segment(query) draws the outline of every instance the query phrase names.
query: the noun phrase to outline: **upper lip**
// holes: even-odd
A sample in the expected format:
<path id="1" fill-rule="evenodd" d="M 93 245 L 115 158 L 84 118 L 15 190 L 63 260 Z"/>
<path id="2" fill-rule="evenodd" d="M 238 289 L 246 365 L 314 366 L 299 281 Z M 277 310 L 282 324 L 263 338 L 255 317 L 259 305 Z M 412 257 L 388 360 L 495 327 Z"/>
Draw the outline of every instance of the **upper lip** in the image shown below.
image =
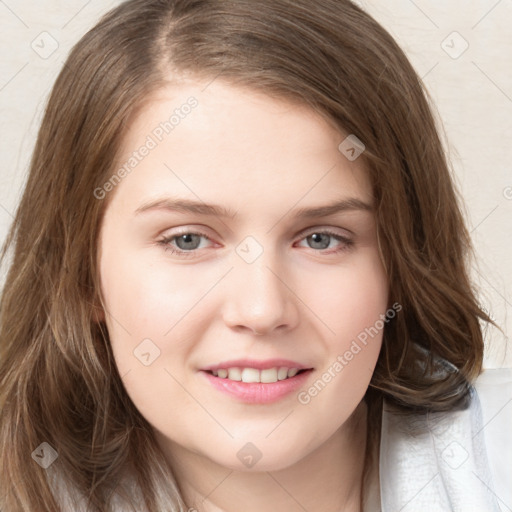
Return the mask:
<path id="1" fill-rule="evenodd" d="M 237 367 L 240 368 L 252 368 L 262 370 L 273 368 L 285 367 L 291 369 L 291 368 L 304 369 L 311 369 L 311 367 L 302 364 L 291 360 L 283 359 L 253 360 L 245 359 L 239 359 L 235 360 L 231 360 L 211 365 L 201 369 L 205 371 L 215 371 L 221 369 L 225 369 Z"/>

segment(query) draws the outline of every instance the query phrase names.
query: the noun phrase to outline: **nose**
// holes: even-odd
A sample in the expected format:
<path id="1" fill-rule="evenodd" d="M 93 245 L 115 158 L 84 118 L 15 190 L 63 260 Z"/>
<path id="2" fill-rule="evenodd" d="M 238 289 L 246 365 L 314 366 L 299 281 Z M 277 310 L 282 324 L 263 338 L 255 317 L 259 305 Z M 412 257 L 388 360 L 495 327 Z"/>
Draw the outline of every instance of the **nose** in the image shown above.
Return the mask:
<path id="1" fill-rule="evenodd" d="M 298 299 L 293 292 L 293 285 L 290 281 L 290 273 L 285 274 L 275 258 L 270 255 L 270 251 L 265 251 L 255 262 L 249 263 L 242 260 L 237 262 L 228 279 L 224 307 L 224 321 L 231 329 L 242 332 L 246 331 L 254 335 L 270 335 L 278 332 L 282 333 L 294 328 L 299 323 Z"/>

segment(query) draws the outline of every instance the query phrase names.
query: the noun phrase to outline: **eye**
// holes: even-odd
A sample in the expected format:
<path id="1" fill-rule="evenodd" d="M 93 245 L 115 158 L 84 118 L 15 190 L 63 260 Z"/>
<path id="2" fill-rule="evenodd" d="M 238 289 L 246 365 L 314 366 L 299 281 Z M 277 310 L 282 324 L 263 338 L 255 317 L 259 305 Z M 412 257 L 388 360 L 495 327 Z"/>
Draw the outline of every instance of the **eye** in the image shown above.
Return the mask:
<path id="1" fill-rule="evenodd" d="M 174 235 L 165 237 L 158 241 L 158 244 L 163 246 L 165 250 L 177 255 L 188 257 L 188 256 L 193 256 L 194 251 L 204 247 L 199 246 L 202 238 L 211 241 L 209 237 L 206 234 L 198 232 L 183 232 Z"/>
<path id="2" fill-rule="evenodd" d="M 309 233 L 302 239 L 308 243 L 310 248 L 317 250 L 325 250 L 334 247 L 330 244 L 333 242 L 338 243 L 337 247 L 335 246 L 333 251 L 329 251 L 330 254 L 337 253 L 347 250 L 353 246 L 353 240 L 341 234 L 328 230 L 317 230 Z"/>
<path id="3" fill-rule="evenodd" d="M 169 236 L 164 237 L 157 242 L 167 251 L 178 256 L 187 257 L 193 257 L 197 250 L 205 248 L 204 244 L 201 247 L 201 240 L 204 239 L 211 242 L 211 239 L 205 234 L 200 232 L 186 231 Z M 310 244 L 310 248 L 319 251 L 323 251 L 332 247 L 332 242 L 337 243 L 338 246 L 326 254 L 335 254 L 350 249 L 354 244 L 353 240 L 347 237 L 329 230 L 316 230 L 311 231 L 302 238 L 306 243 Z"/>

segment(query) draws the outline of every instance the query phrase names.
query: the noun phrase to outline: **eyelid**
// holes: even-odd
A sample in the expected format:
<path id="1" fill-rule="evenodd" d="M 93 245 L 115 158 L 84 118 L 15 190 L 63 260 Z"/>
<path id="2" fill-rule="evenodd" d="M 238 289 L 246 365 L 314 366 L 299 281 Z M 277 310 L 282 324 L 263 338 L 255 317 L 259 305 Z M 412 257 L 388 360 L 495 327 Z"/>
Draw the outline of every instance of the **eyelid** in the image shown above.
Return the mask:
<path id="1" fill-rule="evenodd" d="M 350 236 L 354 236 L 353 232 L 345 228 L 343 228 L 325 225 L 315 225 L 301 230 L 298 234 L 294 235 L 293 239 L 299 237 L 303 238 L 311 233 L 326 232 L 342 237 L 347 238 L 343 233 L 339 233 L 334 230 L 340 230 L 346 233 Z M 186 227 L 176 228 L 178 230 L 169 235 L 163 234 L 162 238 L 169 240 L 184 234 L 193 234 L 202 236 L 212 242 L 212 238 L 204 229 L 190 226 L 184 226 Z"/>
<path id="2" fill-rule="evenodd" d="M 355 236 L 353 232 L 345 228 L 338 227 L 325 225 L 316 226 L 316 225 L 309 228 L 306 228 L 300 232 L 295 236 L 299 236 L 304 237 L 311 233 L 322 232 L 329 232 L 338 236 L 344 237 Z M 339 233 L 338 231 L 346 232 L 347 236 L 343 233 Z"/>
<path id="3" fill-rule="evenodd" d="M 210 242 L 214 243 L 211 236 L 204 231 L 200 229 L 192 228 L 186 228 L 182 229 L 178 228 L 179 230 L 170 234 L 162 234 L 161 240 L 168 242 L 186 234 L 198 235 L 206 239 Z M 186 252 L 194 252 L 199 250 L 197 248 L 193 251 L 183 251 Z"/>
<path id="4" fill-rule="evenodd" d="M 312 226 L 302 231 L 294 237 L 298 243 L 314 233 L 322 234 L 326 234 L 338 240 L 344 247 L 330 251 L 325 249 L 320 251 L 312 250 L 315 252 L 326 255 L 341 253 L 349 248 L 353 247 L 354 243 L 352 237 L 354 234 L 349 230 L 337 227 L 319 226 Z M 171 245 L 171 241 L 182 235 L 187 234 L 197 235 L 206 239 L 211 242 L 213 242 L 212 238 L 207 234 L 204 231 L 190 227 L 181 227 L 175 232 L 168 235 L 164 235 L 157 243 L 165 248 L 163 249 L 181 257 L 195 257 L 200 251 L 200 249 L 186 250 L 182 250 Z M 347 236 L 336 231 L 342 229 L 350 234 Z"/>

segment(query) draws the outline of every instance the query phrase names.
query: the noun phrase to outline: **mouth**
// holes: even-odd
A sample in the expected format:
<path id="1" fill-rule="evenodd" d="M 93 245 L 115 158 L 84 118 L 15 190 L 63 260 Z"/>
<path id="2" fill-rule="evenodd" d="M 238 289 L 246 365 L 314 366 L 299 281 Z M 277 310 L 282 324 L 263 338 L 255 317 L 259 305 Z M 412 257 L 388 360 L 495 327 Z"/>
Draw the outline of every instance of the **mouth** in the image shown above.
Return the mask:
<path id="1" fill-rule="evenodd" d="M 315 368 L 308 368 L 291 361 L 275 360 L 263 362 L 234 361 L 214 366 L 200 371 L 213 388 L 241 402 L 255 404 L 266 404 L 278 401 L 288 396 L 305 384 L 309 376 Z"/>
<path id="2" fill-rule="evenodd" d="M 220 368 L 216 370 L 206 371 L 210 374 L 221 379 L 225 379 L 238 382 L 251 383 L 262 383 L 269 384 L 274 383 L 292 378 L 302 373 L 311 370 L 309 369 L 303 369 L 283 367 L 276 367 L 260 370 L 256 368 L 248 367 L 232 367 L 228 368 Z"/>

